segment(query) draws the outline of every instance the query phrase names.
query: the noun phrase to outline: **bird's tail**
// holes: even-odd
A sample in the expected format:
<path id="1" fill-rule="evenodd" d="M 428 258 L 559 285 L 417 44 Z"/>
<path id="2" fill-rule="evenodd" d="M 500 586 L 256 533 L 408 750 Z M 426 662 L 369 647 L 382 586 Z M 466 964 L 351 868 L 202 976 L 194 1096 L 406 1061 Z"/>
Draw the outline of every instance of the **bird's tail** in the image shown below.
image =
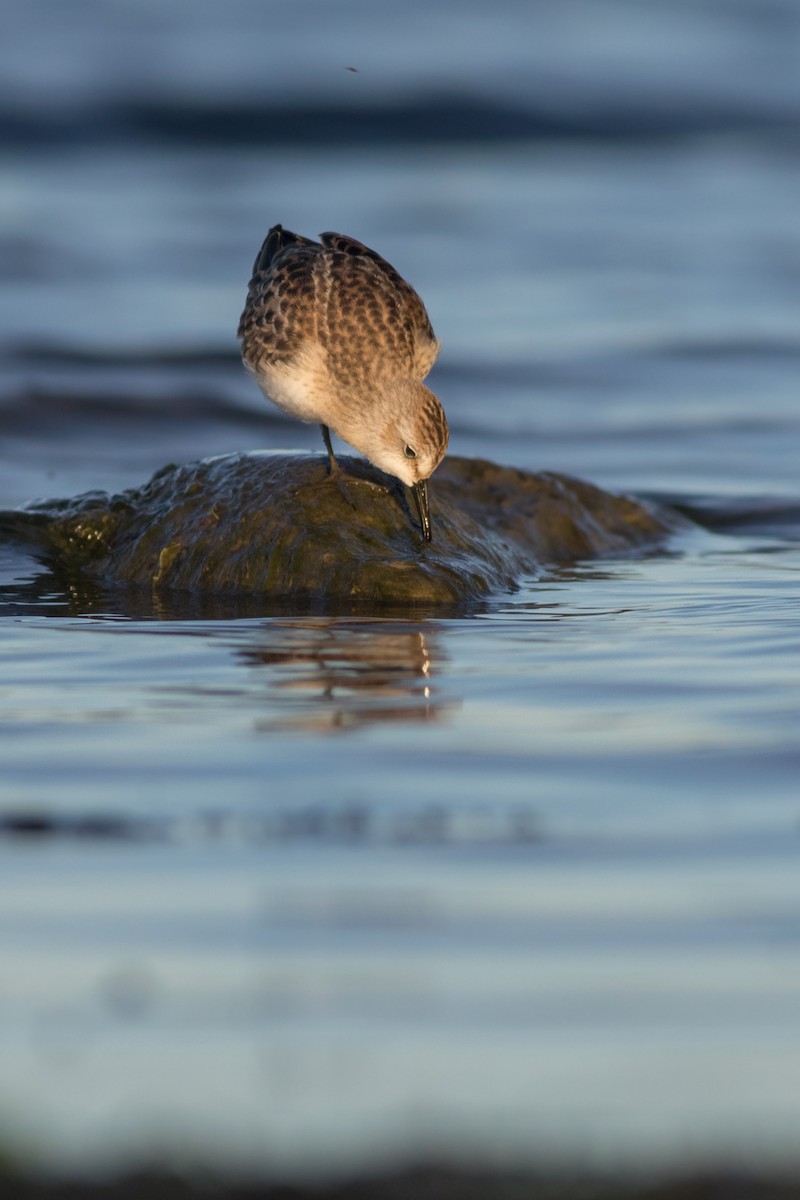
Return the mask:
<path id="1" fill-rule="evenodd" d="M 280 224 L 276 224 L 269 231 L 256 258 L 253 269 L 253 276 L 268 270 L 278 253 L 286 247 L 293 244 L 308 245 L 316 245 L 312 241 L 283 228 Z"/>

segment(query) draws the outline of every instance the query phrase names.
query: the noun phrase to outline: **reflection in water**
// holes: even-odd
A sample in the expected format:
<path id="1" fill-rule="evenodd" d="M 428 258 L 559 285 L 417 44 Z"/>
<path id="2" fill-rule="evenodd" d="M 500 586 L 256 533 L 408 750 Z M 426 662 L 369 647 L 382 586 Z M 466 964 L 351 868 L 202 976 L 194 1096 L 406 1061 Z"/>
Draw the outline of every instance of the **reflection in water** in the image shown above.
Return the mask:
<path id="1" fill-rule="evenodd" d="M 437 717 L 450 705 L 435 697 L 433 678 L 444 657 L 431 630 L 387 620 L 348 621 L 331 618 L 312 619 L 270 623 L 260 635 L 258 642 L 239 651 L 240 656 L 252 669 L 266 669 L 265 684 L 281 696 L 281 715 L 257 722 L 260 729 L 289 728 L 314 732 L 345 731 L 378 722 L 428 721 Z"/>

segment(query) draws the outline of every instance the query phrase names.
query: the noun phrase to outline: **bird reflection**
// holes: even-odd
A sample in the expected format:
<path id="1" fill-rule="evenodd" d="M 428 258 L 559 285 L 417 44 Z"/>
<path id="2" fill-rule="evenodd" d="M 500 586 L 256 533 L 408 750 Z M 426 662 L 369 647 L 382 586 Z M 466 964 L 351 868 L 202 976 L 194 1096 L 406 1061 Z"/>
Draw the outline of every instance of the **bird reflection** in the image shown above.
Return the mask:
<path id="1" fill-rule="evenodd" d="M 428 721 L 439 717 L 448 705 L 435 695 L 433 678 L 443 656 L 431 631 L 394 622 L 313 618 L 274 623 L 259 633 L 259 642 L 238 651 L 249 668 L 268 670 L 266 681 L 271 692 L 281 694 L 281 713 L 273 719 L 258 721 L 259 729 L 284 728 L 322 732 L 344 731 L 379 722 Z"/>

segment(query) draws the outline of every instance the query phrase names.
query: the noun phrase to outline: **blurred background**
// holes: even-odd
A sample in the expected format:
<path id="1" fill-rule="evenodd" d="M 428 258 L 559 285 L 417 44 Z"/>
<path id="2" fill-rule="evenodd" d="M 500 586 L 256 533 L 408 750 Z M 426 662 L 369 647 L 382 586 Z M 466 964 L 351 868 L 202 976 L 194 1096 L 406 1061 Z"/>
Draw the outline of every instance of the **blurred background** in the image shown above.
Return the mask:
<path id="1" fill-rule="evenodd" d="M 775 485 L 794 481 L 794 466 L 781 452 L 781 433 L 794 413 L 794 387 L 786 363 L 794 361 L 800 267 L 796 234 L 799 5 L 793 0 L 612 0 L 409 2 L 214 0 L 82 0 L 69 4 L 7 0 L 0 60 L 0 142 L 2 146 L 0 340 L 5 445 L 16 439 L 3 471 L 3 503 L 39 494 L 44 431 L 57 440 L 57 462 L 48 462 L 65 490 L 137 482 L 179 445 L 184 457 L 261 445 L 317 446 L 317 431 L 282 424 L 238 367 L 235 331 L 253 258 L 268 227 L 278 221 L 307 235 L 339 229 L 377 247 L 420 290 L 444 347 L 436 376 L 453 429 L 452 451 L 587 474 L 608 486 L 759 488 L 751 463 L 765 449 Z M 92 469 L 79 479 L 64 471 L 88 456 Z"/>
<path id="2" fill-rule="evenodd" d="M 714 517 L 724 534 L 696 530 L 659 557 L 552 571 L 463 619 L 219 620 L 138 598 L 80 593 L 7 546 L 0 550 L 0 1156 L 24 1171 L 123 1172 L 143 1163 L 317 1179 L 414 1162 L 678 1172 L 714 1165 L 794 1170 L 800 1117 L 800 904 L 797 788 L 800 364 L 800 0 L 3 0 L 0 64 L 0 505 L 138 485 L 165 464 L 241 449 L 322 449 L 319 432 L 273 412 L 240 366 L 235 333 L 252 263 L 269 226 L 345 232 L 376 248 L 420 291 L 443 347 L 430 381 L 448 411 L 452 452 L 578 475 L 611 489 L 653 493 Z"/>

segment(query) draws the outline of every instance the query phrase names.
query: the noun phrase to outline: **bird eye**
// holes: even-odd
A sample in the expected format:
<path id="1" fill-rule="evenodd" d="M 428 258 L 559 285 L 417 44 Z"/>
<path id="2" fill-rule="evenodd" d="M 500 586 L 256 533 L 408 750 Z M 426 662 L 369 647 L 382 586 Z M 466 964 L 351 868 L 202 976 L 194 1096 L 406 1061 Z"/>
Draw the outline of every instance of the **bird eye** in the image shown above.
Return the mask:
<path id="1" fill-rule="evenodd" d="M 416 458 L 416 453 L 414 449 L 410 446 L 406 444 L 404 452 L 406 457 L 412 459 Z"/>

